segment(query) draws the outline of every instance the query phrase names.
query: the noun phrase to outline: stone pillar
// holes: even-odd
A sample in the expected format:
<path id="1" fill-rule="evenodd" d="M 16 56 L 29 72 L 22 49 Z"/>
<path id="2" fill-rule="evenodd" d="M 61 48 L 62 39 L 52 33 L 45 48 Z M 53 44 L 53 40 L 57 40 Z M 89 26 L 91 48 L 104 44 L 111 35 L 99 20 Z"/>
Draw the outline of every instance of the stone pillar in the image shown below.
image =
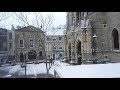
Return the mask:
<path id="1" fill-rule="evenodd" d="M 64 35 L 64 56 L 67 56 L 67 35 Z"/>
<path id="2" fill-rule="evenodd" d="M 72 63 L 75 63 L 75 44 L 72 40 L 71 49 L 71 57 Z"/>
<path id="3" fill-rule="evenodd" d="M 72 63 L 75 63 L 75 32 L 72 32 L 71 41 L 71 57 Z"/>
<path id="4" fill-rule="evenodd" d="M 36 52 L 36 60 L 39 60 L 39 52 Z"/>

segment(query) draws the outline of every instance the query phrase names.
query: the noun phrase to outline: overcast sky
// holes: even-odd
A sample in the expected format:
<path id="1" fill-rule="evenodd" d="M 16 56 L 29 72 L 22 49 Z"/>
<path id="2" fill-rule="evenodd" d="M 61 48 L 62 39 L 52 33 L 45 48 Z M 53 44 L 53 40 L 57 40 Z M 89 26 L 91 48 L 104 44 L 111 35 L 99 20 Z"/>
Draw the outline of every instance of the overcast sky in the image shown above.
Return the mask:
<path id="1" fill-rule="evenodd" d="M 66 23 L 66 12 L 53 12 L 54 18 L 54 19 L 53 25 L 56 27 L 60 25 L 65 25 Z M 12 23 L 14 26 L 21 25 L 17 22 L 16 21 L 16 20 L 12 18 L 9 19 L 4 21 L 5 22 L 0 22 L 0 27 L 2 28 L 11 29 Z M 44 11 L 44 13 L 45 13 L 45 12 Z"/>
<path id="2" fill-rule="evenodd" d="M 61 24 L 63 25 L 66 24 L 66 12 L 56 12 L 54 13 L 55 15 L 54 25 L 57 26 Z"/>

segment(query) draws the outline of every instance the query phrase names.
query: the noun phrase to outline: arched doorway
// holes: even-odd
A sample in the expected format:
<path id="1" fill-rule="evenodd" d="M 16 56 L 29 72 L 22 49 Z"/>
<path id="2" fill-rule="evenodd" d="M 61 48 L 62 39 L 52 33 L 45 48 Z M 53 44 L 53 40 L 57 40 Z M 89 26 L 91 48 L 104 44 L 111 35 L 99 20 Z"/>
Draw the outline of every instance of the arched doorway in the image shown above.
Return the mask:
<path id="1" fill-rule="evenodd" d="M 31 60 L 35 60 L 36 58 L 36 52 L 33 50 L 31 50 L 28 54 L 28 59 Z"/>
<path id="2" fill-rule="evenodd" d="M 42 51 L 40 51 L 39 54 L 39 59 L 42 60 L 43 58 Z"/>
<path id="3" fill-rule="evenodd" d="M 81 47 L 81 42 L 79 40 L 77 43 L 77 64 L 80 65 L 82 64 L 82 60 Z"/>
<path id="4" fill-rule="evenodd" d="M 117 30 L 115 28 L 112 32 L 113 44 L 113 49 L 118 50 L 119 48 L 119 34 Z"/>
<path id="5" fill-rule="evenodd" d="M 71 61 L 71 43 L 70 43 L 68 48 L 69 52 L 69 61 Z"/>
<path id="6" fill-rule="evenodd" d="M 23 53 L 20 53 L 20 62 L 24 62 L 24 57 Z"/>

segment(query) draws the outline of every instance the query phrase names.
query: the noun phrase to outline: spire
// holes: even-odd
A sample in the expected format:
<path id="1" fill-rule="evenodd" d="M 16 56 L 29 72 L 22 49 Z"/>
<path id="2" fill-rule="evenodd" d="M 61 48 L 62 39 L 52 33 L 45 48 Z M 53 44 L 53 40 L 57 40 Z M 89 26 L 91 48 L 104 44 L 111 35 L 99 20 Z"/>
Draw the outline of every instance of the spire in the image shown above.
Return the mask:
<path id="1" fill-rule="evenodd" d="M 12 24 L 11 30 L 15 30 L 14 26 Z"/>

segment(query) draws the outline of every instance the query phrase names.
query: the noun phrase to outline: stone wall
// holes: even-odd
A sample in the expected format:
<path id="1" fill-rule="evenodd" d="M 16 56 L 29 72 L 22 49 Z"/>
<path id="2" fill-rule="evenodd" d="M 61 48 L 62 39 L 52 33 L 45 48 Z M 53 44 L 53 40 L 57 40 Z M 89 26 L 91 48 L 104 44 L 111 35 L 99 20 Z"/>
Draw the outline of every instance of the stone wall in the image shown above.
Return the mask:
<path id="1" fill-rule="evenodd" d="M 39 52 L 42 51 L 42 56 L 44 57 L 45 56 L 44 52 L 45 54 L 44 49 L 44 47 L 45 45 L 42 45 L 45 44 L 44 42 L 45 39 L 44 36 L 45 38 L 44 33 L 38 32 L 40 31 L 32 30 L 34 31 L 29 30 L 21 31 L 23 30 L 19 30 L 17 31 L 16 29 L 15 34 L 15 47 L 16 57 L 17 61 L 20 61 L 20 53 L 26 53 L 27 57 L 27 61 L 28 59 L 28 53 L 33 50 L 34 51 L 36 52 L 36 59 L 39 60 L 40 59 L 39 56 Z M 24 41 L 24 47 L 20 47 L 20 39 L 23 39 Z M 33 47 L 30 47 L 30 40 L 33 40 Z M 40 44 L 43 46 L 39 46 L 41 40 L 43 41 L 41 42 L 44 44 Z"/>

